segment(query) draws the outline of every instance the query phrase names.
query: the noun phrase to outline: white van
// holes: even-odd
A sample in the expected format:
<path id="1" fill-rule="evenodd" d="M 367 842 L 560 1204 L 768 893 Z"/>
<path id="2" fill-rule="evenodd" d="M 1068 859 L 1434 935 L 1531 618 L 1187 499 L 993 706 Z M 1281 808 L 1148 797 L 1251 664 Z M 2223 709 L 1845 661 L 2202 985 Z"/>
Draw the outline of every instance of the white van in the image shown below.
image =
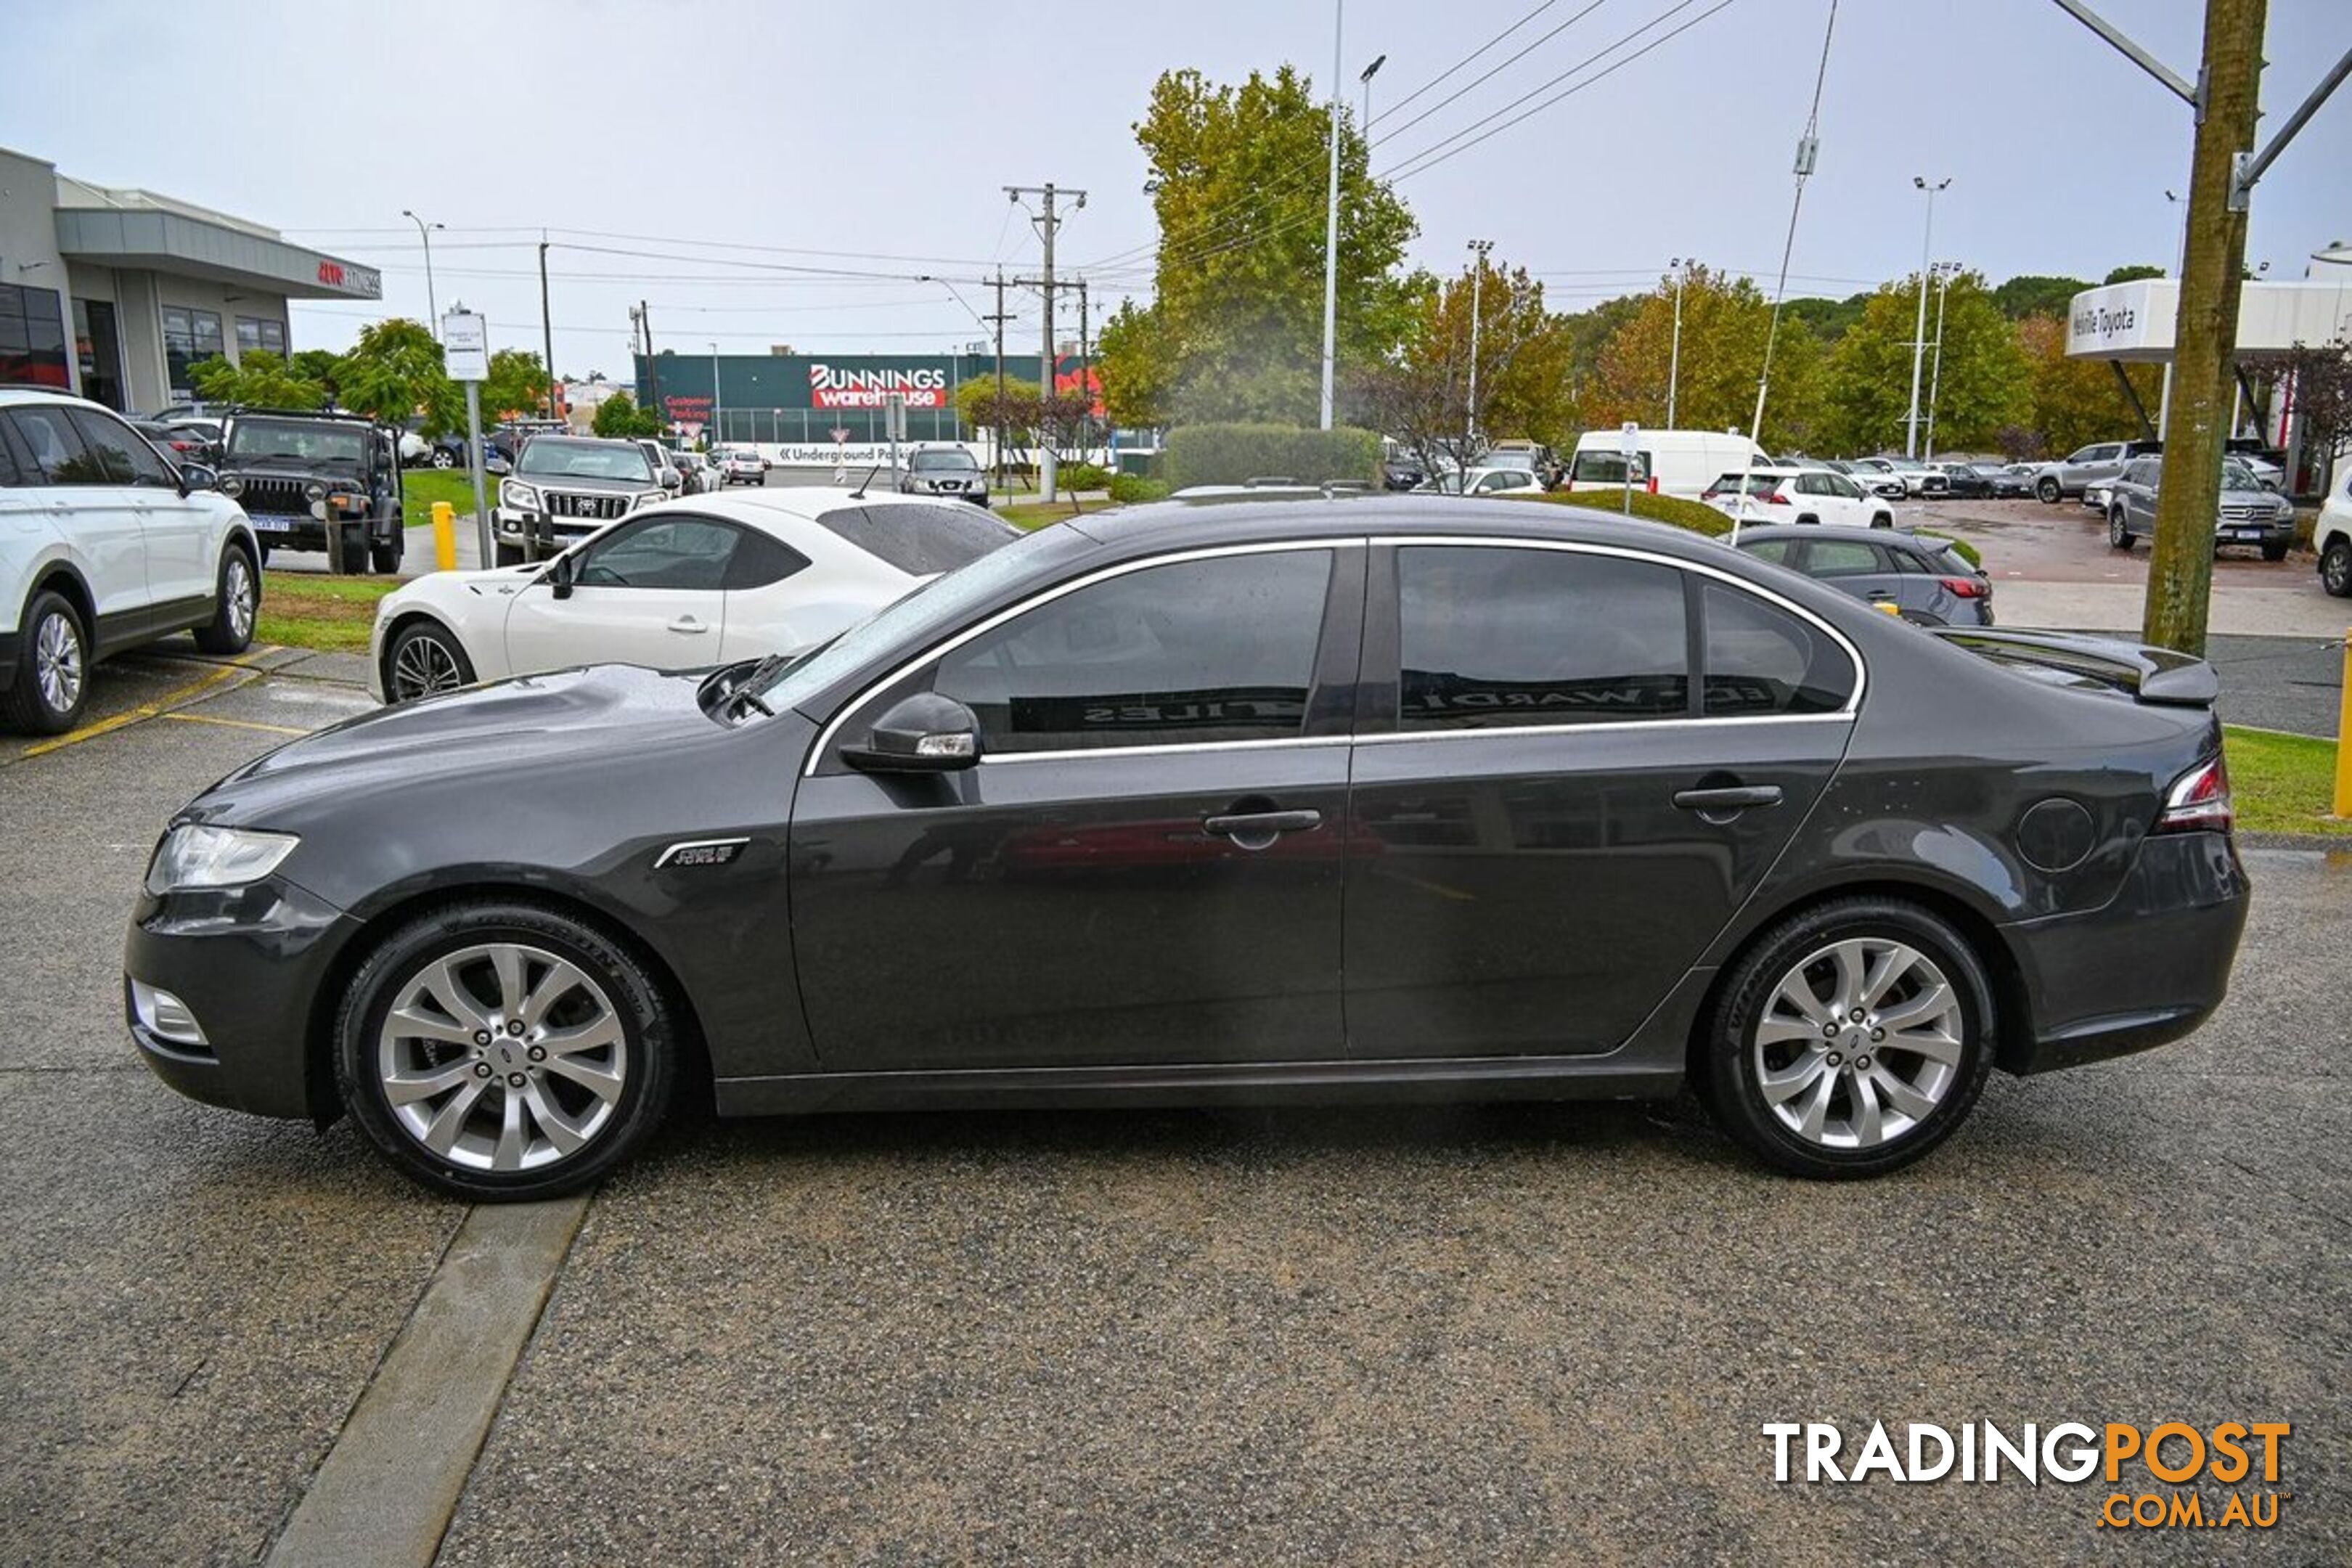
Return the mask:
<path id="1" fill-rule="evenodd" d="M 1696 499 L 1726 472 L 1748 467 L 1769 467 L 1772 459 L 1755 449 L 1744 435 L 1709 431 L 1642 429 L 1638 435 L 1632 483 L 1652 493 Z M 1567 490 L 1622 489 L 1626 479 L 1622 432 L 1611 429 L 1589 431 L 1580 437 L 1560 489 Z"/>

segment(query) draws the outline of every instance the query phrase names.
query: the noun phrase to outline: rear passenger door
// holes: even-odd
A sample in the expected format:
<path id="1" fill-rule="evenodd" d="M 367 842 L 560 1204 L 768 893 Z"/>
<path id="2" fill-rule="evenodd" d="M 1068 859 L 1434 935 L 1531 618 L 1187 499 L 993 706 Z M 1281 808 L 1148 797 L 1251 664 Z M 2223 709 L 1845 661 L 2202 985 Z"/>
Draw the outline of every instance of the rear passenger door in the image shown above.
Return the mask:
<path id="1" fill-rule="evenodd" d="M 176 474 L 144 438 L 110 416 L 92 409 L 71 409 L 70 419 L 109 480 L 128 501 L 142 535 L 147 588 L 161 626 L 194 619 L 217 591 L 217 547 L 209 513 L 180 493 Z"/>
<path id="2" fill-rule="evenodd" d="M 1855 597 L 1875 605 L 1894 605 L 1900 608 L 1922 608 L 1906 603 L 1903 596 L 1904 581 L 1887 552 L 1873 542 L 1856 540 L 1813 540 L 1806 541 L 1802 569 L 1806 574 Z"/>
<path id="3" fill-rule="evenodd" d="M 150 622 L 144 535 L 130 488 L 113 481 L 99 457 L 88 447 L 65 406 L 30 404 L 0 413 L 0 419 L 9 420 L 18 439 L 19 458 L 29 458 L 35 487 L 31 492 L 65 541 L 90 591 L 97 624 L 91 630 L 94 655 L 100 656 L 143 639 Z"/>
<path id="4" fill-rule="evenodd" d="M 1836 769 L 1849 734 L 1859 669 L 1844 644 L 1784 603 L 1707 569 L 1601 547 L 1465 541 L 1404 544 L 1374 551 L 1349 821 L 1345 960 L 1349 1052 L 1361 1058 L 1598 1054 L 1616 1048 L 1671 994 L 1771 866 Z"/>

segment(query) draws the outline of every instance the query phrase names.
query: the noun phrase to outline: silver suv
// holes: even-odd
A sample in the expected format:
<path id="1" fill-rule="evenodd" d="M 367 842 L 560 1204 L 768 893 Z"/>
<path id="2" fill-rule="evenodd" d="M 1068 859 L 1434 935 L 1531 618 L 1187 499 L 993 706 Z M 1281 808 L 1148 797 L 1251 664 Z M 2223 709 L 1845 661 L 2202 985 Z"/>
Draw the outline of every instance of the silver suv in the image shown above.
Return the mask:
<path id="1" fill-rule="evenodd" d="M 2066 497 L 2082 497 L 2088 487 L 2115 479 L 2131 458 L 2161 454 L 2161 442 L 2143 440 L 2105 442 L 2084 447 L 2067 457 L 2043 465 L 2034 478 L 2034 493 L 2044 504 L 2055 504 Z"/>
<path id="2" fill-rule="evenodd" d="M 897 489 L 904 494 L 955 496 L 984 507 L 990 505 L 987 476 L 969 451 L 961 446 L 920 447 L 908 455 L 897 479 Z"/>

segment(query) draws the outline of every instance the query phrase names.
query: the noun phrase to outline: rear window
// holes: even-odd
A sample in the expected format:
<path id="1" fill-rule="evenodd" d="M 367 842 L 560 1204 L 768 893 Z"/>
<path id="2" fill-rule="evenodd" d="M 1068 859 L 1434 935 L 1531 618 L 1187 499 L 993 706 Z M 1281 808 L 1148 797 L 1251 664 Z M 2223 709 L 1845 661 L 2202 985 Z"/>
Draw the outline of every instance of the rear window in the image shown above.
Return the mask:
<path id="1" fill-rule="evenodd" d="M 1752 497 L 1768 498 L 1775 492 L 1781 482 L 1780 477 L 1768 474 L 1743 474 L 1731 471 L 1721 476 L 1703 492 L 1704 499 L 1738 493 L 1745 478 L 1748 494 Z"/>
<path id="2" fill-rule="evenodd" d="M 1020 536 L 1017 531 L 992 515 L 965 503 L 951 507 L 907 505 L 841 508 L 820 515 L 816 521 L 825 529 L 900 571 L 916 576 L 952 571 L 989 553 Z"/>
<path id="3" fill-rule="evenodd" d="M 1578 451 L 1570 477 L 1573 481 L 1582 483 L 1604 483 L 1622 485 L 1627 482 L 1626 461 L 1621 453 L 1598 449 Z M 1637 454 L 1633 465 L 1632 483 L 1645 484 L 1649 474 L 1649 453 Z"/>

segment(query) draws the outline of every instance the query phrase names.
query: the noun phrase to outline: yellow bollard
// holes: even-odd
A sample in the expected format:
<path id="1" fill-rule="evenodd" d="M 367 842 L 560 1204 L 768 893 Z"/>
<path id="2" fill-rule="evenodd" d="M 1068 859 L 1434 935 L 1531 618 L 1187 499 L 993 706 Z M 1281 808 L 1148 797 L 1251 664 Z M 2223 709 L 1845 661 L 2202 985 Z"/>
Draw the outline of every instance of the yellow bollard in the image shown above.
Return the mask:
<path id="1" fill-rule="evenodd" d="M 437 569 L 444 571 L 455 570 L 457 565 L 457 544 L 454 525 L 454 507 L 445 500 L 432 503 L 431 510 Z"/>
<path id="2" fill-rule="evenodd" d="M 2339 701 L 2339 726 L 2334 784 L 2333 815 L 2340 818 L 2352 817 L 2352 746 L 2347 746 L 2347 737 L 2352 737 L 2352 630 L 2347 630 L 2344 653 L 2344 684 Z"/>

